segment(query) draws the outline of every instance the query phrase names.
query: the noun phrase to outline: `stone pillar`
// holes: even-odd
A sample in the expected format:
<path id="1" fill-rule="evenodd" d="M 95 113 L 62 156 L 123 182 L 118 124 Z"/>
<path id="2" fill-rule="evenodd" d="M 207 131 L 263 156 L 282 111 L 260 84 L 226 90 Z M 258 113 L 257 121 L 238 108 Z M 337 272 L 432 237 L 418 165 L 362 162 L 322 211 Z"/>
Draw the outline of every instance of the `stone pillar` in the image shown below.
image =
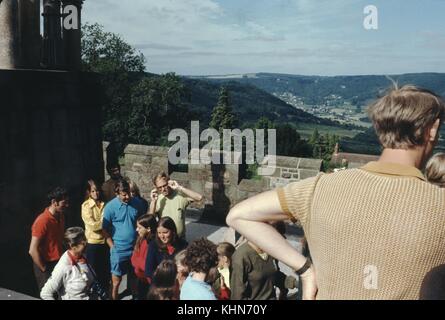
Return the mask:
<path id="1" fill-rule="evenodd" d="M 19 65 L 20 55 L 19 51 L 20 47 L 19 27 L 18 20 L 18 4 L 17 0 L 0 0 L 0 69 L 14 69 Z"/>
<path id="2" fill-rule="evenodd" d="M 19 22 L 21 46 L 20 47 L 20 67 L 27 68 L 38 68 L 40 65 L 41 46 L 40 25 L 40 0 L 19 0 Z"/>
<path id="3" fill-rule="evenodd" d="M 63 46 L 61 24 L 61 5 L 60 0 L 44 0 L 43 5 L 44 28 L 43 47 L 43 51 L 42 64 L 44 68 L 51 69 L 61 69 L 64 65 Z"/>
<path id="4" fill-rule="evenodd" d="M 64 52 L 66 60 L 66 66 L 68 70 L 75 71 L 79 71 L 81 67 L 81 12 L 82 8 L 83 0 L 63 0 L 64 17 L 67 19 L 67 23 L 71 23 L 71 25 L 63 26 L 63 30 Z M 73 22 L 67 14 L 72 14 L 73 12 L 66 10 L 70 6 L 74 6 L 77 10 L 77 21 Z"/>

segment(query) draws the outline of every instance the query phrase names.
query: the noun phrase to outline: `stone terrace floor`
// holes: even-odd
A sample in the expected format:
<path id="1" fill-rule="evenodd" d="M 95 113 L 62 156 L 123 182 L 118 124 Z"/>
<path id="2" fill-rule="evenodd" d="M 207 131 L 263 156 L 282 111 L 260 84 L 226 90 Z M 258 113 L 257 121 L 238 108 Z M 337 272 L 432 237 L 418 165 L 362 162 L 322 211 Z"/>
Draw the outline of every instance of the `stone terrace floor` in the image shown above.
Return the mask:
<path id="1" fill-rule="evenodd" d="M 6 289 L 0 288 L 0 300 L 37 300 L 36 298 L 32 297 L 22 294 L 12 291 Z"/>

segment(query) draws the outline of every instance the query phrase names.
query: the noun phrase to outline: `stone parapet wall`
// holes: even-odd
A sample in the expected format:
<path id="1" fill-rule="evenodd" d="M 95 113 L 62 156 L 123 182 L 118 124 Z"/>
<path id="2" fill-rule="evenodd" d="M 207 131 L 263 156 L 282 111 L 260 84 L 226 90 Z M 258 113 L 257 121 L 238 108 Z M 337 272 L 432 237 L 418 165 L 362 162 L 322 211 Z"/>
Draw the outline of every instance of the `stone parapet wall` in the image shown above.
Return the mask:
<path id="1" fill-rule="evenodd" d="M 240 179 L 240 166 L 236 164 L 194 164 L 189 158 L 188 172 L 173 172 L 169 166 L 168 157 L 168 147 L 129 145 L 125 150 L 125 158 L 122 173 L 135 182 L 139 186 L 142 196 L 149 200 L 150 192 L 153 188 L 152 177 L 163 171 L 168 172 L 172 178 L 185 187 L 193 190 L 203 195 L 205 199 L 202 203 L 196 203 L 191 206 L 204 210 L 204 217 L 210 219 L 223 220 L 231 207 L 243 200 L 265 191 L 296 181 L 317 175 L 321 171 L 322 160 L 276 156 L 276 167 L 272 175 L 262 177 L 258 180 Z M 261 168 L 265 168 L 269 165 L 264 163 Z"/>
<path id="2" fill-rule="evenodd" d="M 152 178 L 157 174 L 161 172 L 169 172 L 168 155 L 168 148 L 156 146 L 147 146 L 130 144 L 125 149 L 125 158 L 122 170 L 123 175 L 135 182 L 140 187 L 141 195 L 148 200 L 150 197 L 150 193 L 153 188 Z"/>
<path id="3" fill-rule="evenodd" d="M 276 156 L 275 168 L 270 166 L 270 159 L 266 157 L 260 168 L 269 169 L 273 172 L 270 176 L 263 177 L 266 181 L 266 183 L 269 187 L 270 190 L 287 184 L 315 176 L 322 170 L 322 159 L 317 159 L 299 158 L 280 156 Z"/>

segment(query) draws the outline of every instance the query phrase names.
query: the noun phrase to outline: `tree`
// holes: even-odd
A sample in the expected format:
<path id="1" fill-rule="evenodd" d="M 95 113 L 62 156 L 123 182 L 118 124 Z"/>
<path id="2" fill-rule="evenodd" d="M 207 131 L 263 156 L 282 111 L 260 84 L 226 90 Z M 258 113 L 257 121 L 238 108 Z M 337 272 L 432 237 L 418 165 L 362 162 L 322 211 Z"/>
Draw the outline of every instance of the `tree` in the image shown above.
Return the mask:
<path id="1" fill-rule="evenodd" d="M 271 129 L 275 129 L 275 124 L 268 118 L 263 116 L 259 119 L 258 120 L 255 124 L 255 129 L 264 129 L 266 130 Z M 267 130 L 266 133 L 267 135 Z"/>
<path id="2" fill-rule="evenodd" d="M 179 77 L 172 73 L 159 76 L 147 77 L 141 80 L 132 91 L 131 98 L 131 111 L 129 117 L 129 138 L 132 143 L 141 144 L 149 144 L 166 145 L 168 133 L 175 128 L 187 128 L 193 115 L 186 107 L 184 101 L 187 97 L 187 93 L 184 86 Z"/>
<path id="3" fill-rule="evenodd" d="M 266 154 L 268 150 L 268 130 L 276 128 L 275 124 L 267 117 L 263 116 L 253 125 L 254 129 L 264 129 L 264 150 Z M 261 180 L 261 176 L 257 175 L 257 171 L 259 167 L 258 159 L 256 159 L 255 163 L 240 167 L 240 171 L 241 175 L 243 175 L 248 179 Z M 255 143 L 255 154 L 257 150 L 257 143 Z M 256 134 L 255 137 L 256 140 Z"/>
<path id="4" fill-rule="evenodd" d="M 99 73 L 105 98 L 102 108 L 102 128 L 104 139 L 110 141 L 115 150 L 115 154 L 108 155 L 111 157 L 118 157 L 123 151 L 128 142 L 128 125 L 129 115 L 131 111 L 131 89 L 139 80 L 141 75 L 145 70 L 145 59 L 142 53 L 138 52 L 127 43 L 118 35 L 104 31 L 102 26 L 98 24 L 85 24 L 82 28 L 82 67 L 83 71 Z"/>
<path id="5" fill-rule="evenodd" d="M 84 71 L 103 73 L 129 72 L 144 72 L 146 68 L 145 65 L 146 60 L 143 54 L 137 51 L 122 39 L 119 35 L 104 31 L 102 25 L 96 24 L 84 24 L 82 27 L 82 66 Z"/>
<path id="6" fill-rule="evenodd" d="M 264 131 L 264 144 L 265 150 L 268 150 L 268 145 L 269 141 L 268 130 L 271 129 L 276 129 L 276 125 L 268 118 L 263 116 L 255 123 L 254 128 L 255 129 L 263 129 Z"/>
<path id="7" fill-rule="evenodd" d="M 337 135 L 333 134 L 334 135 L 330 135 L 328 141 L 328 145 L 329 153 L 332 155 L 335 149 L 336 144 L 339 143 L 340 139 Z"/>
<path id="8" fill-rule="evenodd" d="M 277 155 L 296 157 L 306 157 L 311 156 L 310 147 L 305 139 L 301 139 L 300 135 L 297 130 L 288 124 L 283 125 L 276 126 L 277 132 Z"/>
<path id="9" fill-rule="evenodd" d="M 210 123 L 210 127 L 214 128 L 222 134 L 223 129 L 234 129 L 237 124 L 237 122 L 230 103 L 230 97 L 227 88 L 223 87 L 220 92 L 218 102 L 213 110 Z"/>
<path id="10" fill-rule="evenodd" d="M 319 138 L 319 136 L 320 136 L 317 128 L 315 128 L 309 140 L 309 144 L 314 145 L 318 142 Z"/>

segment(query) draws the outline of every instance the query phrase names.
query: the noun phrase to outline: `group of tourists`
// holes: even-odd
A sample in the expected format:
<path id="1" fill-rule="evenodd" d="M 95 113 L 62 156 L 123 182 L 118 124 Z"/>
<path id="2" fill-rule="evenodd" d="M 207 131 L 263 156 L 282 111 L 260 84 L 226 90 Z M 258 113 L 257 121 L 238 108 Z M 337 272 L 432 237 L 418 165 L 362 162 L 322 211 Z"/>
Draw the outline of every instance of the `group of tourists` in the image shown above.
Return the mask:
<path id="1" fill-rule="evenodd" d="M 136 184 L 121 176 L 118 165 L 107 168 L 111 178 L 100 187 L 95 181 L 89 180 L 86 185 L 85 200 L 81 207 L 81 215 L 85 228 L 75 227 L 64 229 L 64 214 L 69 205 L 69 196 L 66 190 L 59 186 L 48 195 L 49 207 L 34 220 L 30 252 L 34 264 L 34 270 L 41 299 L 119 299 L 120 286 L 123 276 L 127 274 L 127 288 L 133 299 L 142 300 L 151 299 L 276 299 L 276 291 L 287 292 L 281 279 L 286 277 L 279 271 L 272 258 L 252 243 L 237 243 L 240 248 L 236 250 L 234 244 L 226 242 L 217 245 L 206 239 L 198 239 L 189 245 L 185 239 L 185 209 L 193 201 L 202 201 L 203 197 L 171 180 L 167 174 L 162 173 L 153 178 L 153 182 L 156 188 L 151 191 L 150 202 L 143 199 Z M 63 251 L 63 242 L 68 250 Z M 109 190 L 114 190 L 114 196 Z"/>
<path id="2" fill-rule="evenodd" d="M 227 224 L 241 236 L 232 241 L 215 244 L 203 237 L 188 244 L 186 238 L 185 210 L 190 203 L 202 201 L 203 196 L 180 185 L 165 173 L 155 175 L 149 201 L 142 198 L 136 183 L 122 177 L 118 165 L 107 167 L 111 178 L 100 187 L 94 180 L 87 181 L 86 201 L 82 205 L 81 214 L 85 227 L 64 228 L 64 213 L 69 205 L 68 191 L 59 187 L 48 193 L 48 207 L 37 218 L 32 227 L 32 238 L 29 251 L 34 263 L 34 271 L 41 297 L 45 299 L 118 299 L 122 276 L 127 275 L 127 288 L 134 299 L 185 300 L 245 299 L 254 300 L 286 299 L 288 290 L 300 285 L 304 299 L 426 299 L 445 298 L 444 282 L 445 266 L 445 185 L 445 154 L 432 155 L 439 138 L 439 131 L 445 118 L 445 105 L 441 98 L 430 91 L 413 86 L 393 89 L 369 106 L 368 112 L 383 148 L 380 159 L 358 169 L 342 170 L 329 174 L 321 173 L 316 176 L 256 195 L 234 206 L 227 215 Z M 309 254 L 300 253 L 284 238 L 286 220 L 299 221 L 303 228 Z M 279 270 L 278 260 L 295 270 L 295 276 L 287 276 Z M 63 241 L 68 249 L 63 251 Z"/>

